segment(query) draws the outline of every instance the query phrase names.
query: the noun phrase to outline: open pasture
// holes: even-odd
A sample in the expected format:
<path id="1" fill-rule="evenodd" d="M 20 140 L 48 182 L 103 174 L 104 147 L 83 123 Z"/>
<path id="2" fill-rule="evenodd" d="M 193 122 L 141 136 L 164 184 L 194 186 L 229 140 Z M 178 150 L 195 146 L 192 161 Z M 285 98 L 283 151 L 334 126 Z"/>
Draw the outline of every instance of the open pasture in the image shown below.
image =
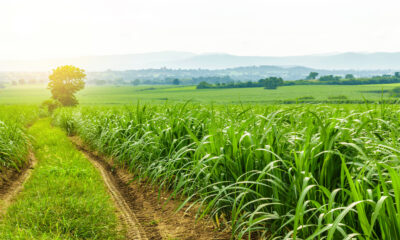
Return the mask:
<path id="1" fill-rule="evenodd" d="M 312 85 L 290 86 L 280 87 L 275 90 L 266 90 L 262 88 L 213 89 L 204 89 L 198 90 L 193 86 L 130 86 L 89 86 L 76 95 L 81 104 L 86 105 L 107 105 L 134 104 L 139 101 L 149 103 L 180 102 L 185 102 L 189 100 L 196 103 L 238 104 L 242 103 L 257 104 L 264 104 L 285 103 L 285 101 L 292 103 L 303 100 L 318 102 L 330 101 L 334 103 L 337 97 L 345 96 L 345 100 L 354 100 L 362 102 L 365 99 L 373 101 L 379 101 L 382 97 L 385 99 L 389 98 L 388 92 L 395 87 L 400 86 L 400 84 L 383 84 L 379 85 L 358 85 L 350 86 L 328 85 Z M 13 87 L 8 87 L 0 90 L 0 104 L 39 104 L 50 97 L 50 93 L 45 86 L 33 86 Z"/>

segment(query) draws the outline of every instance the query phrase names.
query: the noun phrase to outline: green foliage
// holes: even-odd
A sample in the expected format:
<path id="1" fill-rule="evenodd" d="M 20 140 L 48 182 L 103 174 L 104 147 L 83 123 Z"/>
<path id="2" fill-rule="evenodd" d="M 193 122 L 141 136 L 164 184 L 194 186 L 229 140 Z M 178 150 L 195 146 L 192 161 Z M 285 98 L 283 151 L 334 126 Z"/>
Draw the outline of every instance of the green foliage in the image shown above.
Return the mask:
<path id="1" fill-rule="evenodd" d="M 312 80 L 316 79 L 319 74 L 320 73 L 314 72 L 310 72 L 306 79 L 308 80 Z"/>
<path id="2" fill-rule="evenodd" d="M 264 80 L 266 79 L 262 79 L 257 82 L 250 82 L 252 81 L 244 82 L 237 82 L 221 83 L 211 84 L 205 81 L 201 82 L 197 85 L 197 89 L 204 89 L 208 88 L 208 89 L 212 88 L 217 89 L 239 88 L 246 88 L 263 87 L 264 85 Z"/>
<path id="3" fill-rule="evenodd" d="M 339 76 L 327 75 L 325 76 L 321 76 L 319 79 L 319 81 L 326 82 L 330 81 L 332 82 L 336 82 L 340 80 L 342 78 Z"/>
<path id="4" fill-rule="evenodd" d="M 400 97 L 400 87 L 397 87 L 393 88 L 390 92 L 391 96 L 396 97 Z"/>
<path id="5" fill-rule="evenodd" d="M 264 88 L 267 89 L 275 89 L 279 86 L 282 86 L 283 84 L 283 80 L 282 78 L 274 77 L 270 77 L 268 78 L 267 78 L 262 81 L 264 85 Z"/>
<path id="6" fill-rule="evenodd" d="M 316 99 L 312 96 L 306 96 L 298 98 L 298 100 L 312 100 Z"/>
<path id="7" fill-rule="evenodd" d="M 318 81 L 314 80 L 305 80 L 289 81 L 285 81 L 285 86 L 294 85 L 362 85 L 377 84 L 381 84 L 400 83 L 400 75 L 398 74 L 393 75 L 388 75 L 376 76 L 369 78 L 355 78 L 351 74 L 347 74 L 344 80 L 339 76 L 335 76 L 331 75 L 321 76 Z"/>
<path id="8" fill-rule="evenodd" d="M 229 88 L 196 90 L 196 86 L 139 86 L 135 87 L 131 86 L 118 87 L 114 86 L 88 86 L 76 95 L 81 105 L 99 105 L 134 104 L 139 101 L 143 103 L 164 103 L 167 98 L 169 102 L 179 103 L 190 100 L 197 103 L 237 104 L 238 103 L 257 104 L 296 103 L 299 98 L 306 96 L 310 96 L 314 97 L 313 103 L 331 103 L 328 97 L 334 94 L 346 95 L 348 99 L 343 103 L 364 103 L 365 99 L 369 102 L 379 102 L 390 97 L 390 91 L 395 87 L 400 86 L 400 84 L 382 84 L 378 85 L 304 85 L 282 86 L 275 90 L 266 92 L 261 85 L 256 88 Z M 35 104 L 40 105 L 42 102 L 51 97 L 50 92 L 43 87 L 30 86 L 28 87 L 10 87 L 0 90 L 0 104 Z M 339 103 L 341 102 L 335 101 L 332 103 Z"/>
<path id="9" fill-rule="evenodd" d="M 52 127 L 49 119 L 37 121 L 29 130 L 29 134 L 33 136 L 35 140 L 33 143 L 38 164 L 29 180 L 25 183 L 23 189 L 17 198 L 7 210 L 0 223 L 0 239 L 62 239 L 67 240 L 90 239 L 106 239 L 110 240 L 121 239 L 117 229 L 117 221 L 114 208 L 100 175 L 90 162 L 79 152 L 75 148 L 61 129 Z"/>
<path id="10" fill-rule="evenodd" d="M 265 79 L 261 79 L 257 82 L 248 81 L 246 82 L 237 82 L 221 83 L 211 84 L 205 81 L 200 82 L 197 86 L 196 88 L 199 89 L 207 89 L 216 88 L 218 89 L 223 88 L 227 89 L 228 88 L 246 88 L 263 87 L 266 89 L 275 89 L 279 86 L 283 86 L 284 82 L 282 78 L 272 77 L 270 77 Z"/>
<path id="11" fill-rule="evenodd" d="M 235 238 L 240 239 L 349 239 L 400 239 L 399 205 L 400 201 L 400 144 L 398 140 L 400 136 L 400 111 L 397 105 L 355 106 L 298 105 L 292 108 L 276 106 L 238 105 L 200 105 L 187 104 L 140 105 L 129 107 L 85 107 L 74 109 L 57 109 L 54 118 L 54 123 L 72 122 L 73 130 L 94 149 L 113 158 L 116 162 L 132 171 L 138 177 L 161 188 L 171 189 L 173 195 L 186 195 L 186 208 L 197 204 L 202 207 L 198 217 L 210 215 L 215 219 L 224 216 L 231 227 Z"/>
<path id="12" fill-rule="evenodd" d="M 85 85 L 84 79 L 86 75 L 83 69 L 78 68 L 71 65 L 66 65 L 53 69 L 52 73 L 49 77 L 48 87 L 51 91 L 53 99 L 58 100 L 62 105 L 67 106 L 73 106 L 79 104 L 74 94 L 78 91 L 83 89 Z"/>
<path id="13" fill-rule="evenodd" d="M 199 89 L 203 89 L 212 88 L 214 87 L 210 84 L 204 81 L 203 81 L 199 83 L 196 88 Z"/>
<path id="14" fill-rule="evenodd" d="M 279 86 L 308 85 L 360 85 L 379 84 L 400 83 L 400 78 L 398 74 L 393 76 L 389 75 L 377 76 L 370 78 L 356 78 L 351 74 L 347 74 L 343 80 L 341 76 L 328 75 L 322 76 L 318 79 L 311 79 L 316 77 L 319 73 L 313 72 L 307 78 L 306 80 L 285 81 L 281 78 L 274 77 L 270 77 L 265 79 L 261 79 L 257 82 L 238 82 L 222 83 L 211 84 L 205 81 L 199 83 L 198 89 L 211 88 L 244 88 L 263 87 L 267 89 L 275 89 Z"/>
<path id="15" fill-rule="evenodd" d="M 36 107 L 24 106 L 0 106 L 0 178 L 1 176 L 1 172 L 3 168 L 11 168 L 20 169 L 25 164 L 28 159 L 28 154 L 30 149 L 29 136 L 26 132 L 25 126 L 35 120 L 38 116 L 38 112 Z"/>
<path id="16" fill-rule="evenodd" d="M 172 83 L 174 84 L 172 85 L 179 85 L 180 84 L 180 80 L 178 79 L 174 79 Z"/>
<path id="17" fill-rule="evenodd" d="M 347 96 L 343 95 L 339 95 L 335 96 L 329 96 L 328 99 L 333 100 L 344 100 L 348 99 Z"/>
<path id="18" fill-rule="evenodd" d="M 49 100 L 45 100 L 41 105 L 41 108 L 46 109 L 48 113 L 52 114 L 54 111 L 56 109 L 62 106 L 62 105 L 58 100 L 54 99 L 47 99 Z"/>

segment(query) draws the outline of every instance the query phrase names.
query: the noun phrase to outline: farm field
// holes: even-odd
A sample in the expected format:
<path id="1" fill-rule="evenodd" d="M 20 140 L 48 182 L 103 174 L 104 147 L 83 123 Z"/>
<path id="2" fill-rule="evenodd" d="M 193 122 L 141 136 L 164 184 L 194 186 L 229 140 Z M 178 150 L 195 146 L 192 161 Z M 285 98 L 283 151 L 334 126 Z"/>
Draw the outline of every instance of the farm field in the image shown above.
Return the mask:
<path id="1" fill-rule="evenodd" d="M 292 96 L 306 95 L 308 88 L 314 89 L 314 99 L 326 100 L 327 86 L 296 86 L 270 91 L 261 88 L 197 90 L 192 87 L 163 86 L 143 87 L 89 87 L 77 95 L 82 106 L 57 108 L 52 114 L 37 105 L 43 95 L 48 98 L 47 90 L 37 87 L 14 88 L 4 99 L 0 107 L 0 159 L 2 178 L 0 185 L 0 203 L 7 187 L 9 173 L 24 172 L 32 154 L 36 155 L 37 163 L 32 174 L 0 217 L 0 238 L 9 239 L 16 235 L 20 239 L 135 239 L 146 235 L 156 239 L 180 239 L 189 232 L 198 239 L 396 239 L 400 239 L 400 216 L 399 131 L 400 109 L 397 104 L 265 104 L 261 101 L 251 101 L 257 94 L 285 92 Z M 376 85 L 354 86 L 340 93 L 356 100 L 367 94 L 369 100 L 380 100 L 382 96 L 377 89 L 385 86 L 387 91 L 397 85 Z M 167 212 L 159 213 L 159 205 L 167 204 L 154 195 L 151 201 L 134 202 L 140 193 L 127 194 L 124 186 L 131 184 L 133 178 L 135 185 L 130 191 L 149 188 L 146 195 L 153 191 L 175 201 Z M 104 167 L 93 162 L 91 153 L 112 160 L 112 166 Z M 8 106 L 7 102 L 25 95 L 33 99 L 28 106 L 23 97 L 18 104 Z M 66 137 L 73 136 L 87 152 L 83 155 Z M 243 104 L 236 104 L 235 94 L 248 94 Z M 116 178 L 115 171 L 127 171 L 128 176 Z M 152 209 L 147 212 L 135 207 L 139 204 Z M 171 100 L 160 100 L 161 96 L 174 96 Z M 172 231 L 176 225 L 183 226 L 179 231 Z M 201 228 L 196 226 L 195 220 L 202 221 Z M 121 217 L 120 213 L 127 214 L 128 221 Z M 182 216 L 188 219 L 179 223 Z M 213 95 L 219 92 L 226 95 Z"/>
<path id="2" fill-rule="evenodd" d="M 400 240 L 400 61 L 399 0 L 375 1 L 234 1 L 224 0 L 212 1 L 176 0 L 126 1 L 17 0 L 0 2 L 1 45 L 0 49 L 0 240 Z"/>
<path id="3" fill-rule="evenodd" d="M 217 225 L 230 228 L 235 239 L 400 239 L 399 206 L 400 202 L 399 145 L 399 107 L 395 105 L 354 105 L 318 106 L 296 105 L 277 106 L 172 104 L 168 105 L 143 105 L 119 107 L 86 107 L 58 109 L 53 116 L 54 123 L 72 135 L 77 135 L 92 149 L 106 156 L 112 156 L 118 165 L 134 173 L 137 178 L 164 189 L 170 190 L 173 196 L 183 196 L 182 209 L 200 204 L 199 217 L 211 216 Z"/>
<path id="4" fill-rule="evenodd" d="M 390 95 L 385 91 L 389 91 L 400 84 L 382 84 L 380 85 L 358 85 L 350 86 L 328 85 L 324 86 L 312 85 L 290 86 L 280 87 L 275 90 L 266 90 L 262 88 L 213 89 L 204 89 L 198 90 L 193 86 L 139 86 L 135 87 L 131 86 L 101 86 L 103 87 L 90 86 L 78 93 L 77 97 L 81 104 L 86 105 L 105 105 L 134 104 L 139 101 L 149 103 L 180 102 L 185 102 L 189 100 L 196 103 L 212 103 L 228 104 L 250 103 L 248 104 L 283 103 L 286 101 L 293 103 L 305 97 L 312 97 L 311 101 L 335 101 L 334 97 L 345 96 L 347 100 L 352 100 L 363 101 L 365 97 L 368 100 L 377 101 L 382 98 L 387 99 Z M 39 104 L 50 97 L 49 91 L 43 86 L 30 85 L 21 87 L 8 87 L 0 90 L 0 104 Z"/>
<path id="5" fill-rule="evenodd" d="M 23 166 L 28 155 L 30 146 L 29 135 L 27 134 L 25 126 L 35 121 L 39 116 L 38 106 L 0 106 L 0 168 L 9 168 L 18 169 Z"/>

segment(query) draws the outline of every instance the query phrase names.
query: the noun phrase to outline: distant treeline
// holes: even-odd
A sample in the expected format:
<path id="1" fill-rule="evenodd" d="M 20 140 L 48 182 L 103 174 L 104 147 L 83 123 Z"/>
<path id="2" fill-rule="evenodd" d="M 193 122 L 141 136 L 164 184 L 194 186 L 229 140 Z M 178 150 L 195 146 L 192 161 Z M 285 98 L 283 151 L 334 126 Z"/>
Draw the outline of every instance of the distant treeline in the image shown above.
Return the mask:
<path id="1" fill-rule="evenodd" d="M 318 79 L 311 79 L 316 74 L 310 73 L 309 78 L 304 80 L 290 81 L 284 81 L 284 86 L 297 85 L 358 85 L 377 84 L 381 84 L 400 83 L 400 72 L 397 72 L 393 75 L 388 75 L 376 76 L 369 78 L 356 78 L 350 74 L 347 75 L 343 78 L 339 76 L 335 76 L 331 75 L 322 76 Z"/>
<path id="2" fill-rule="evenodd" d="M 257 82 L 250 82 L 252 81 L 244 82 L 235 82 L 221 83 L 211 84 L 205 81 L 200 82 L 197 86 L 197 89 L 201 89 L 220 88 L 246 88 L 259 87 L 263 87 L 267 89 L 275 89 L 279 86 L 283 86 L 284 82 L 282 78 L 274 77 L 268 77 L 270 78 L 261 79 Z"/>
<path id="3" fill-rule="evenodd" d="M 181 78 L 167 78 L 162 80 L 156 79 L 137 79 L 129 81 L 122 78 L 118 78 L 114 80 L 110 81 L 99 79 L 88 80 L 88 84 L 101 85 L 135 85 L 133 86 L 140 85 L 172 85 L 170 84 L 179 85 L 197 85 L 202 82 L 207 82 L 213 84 L 235 82 L 230 76 L 211 76 L 209 77 L 203 77 Z"/>
<path id="4" fill-rule="evenodd" d="M 312 71 L 307 78 L 303 80 L 289 81 L 285 81 L 281 78 L 276 77 L 272 77 L 261 79 L 256 82 L 240 82 L 218 83 L 212 84 L 206 81 L 202 81 L 197 85 L 197 89 L 227 88 L 242 88 L 263 87 L 266 89 L 275 89 L 280 86 L 307 85 L 358 85 L 377 84 L 381 84 L 400 83 L 400 72 L 396 72 L 394 75 L 390 75 L 376 76 L 369 78 L 355 78 L 352 74 L 348 74 L 343 78 L 340 76 L 328 75 L 322 76 L 317 79 L 318 73 Z"/>

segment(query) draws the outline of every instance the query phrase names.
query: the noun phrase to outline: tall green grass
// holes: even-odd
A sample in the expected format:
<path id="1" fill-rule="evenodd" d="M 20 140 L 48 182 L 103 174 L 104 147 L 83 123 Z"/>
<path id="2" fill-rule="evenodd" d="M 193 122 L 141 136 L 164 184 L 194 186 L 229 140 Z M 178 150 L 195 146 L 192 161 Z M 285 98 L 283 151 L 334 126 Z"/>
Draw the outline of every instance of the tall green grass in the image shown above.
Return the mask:
<path id="1" fill-rule="evenodd" d="M 254 237 L 269 239 L 400 239 L 400 143 L 400 108 L 395 105 L 379 105 L 327 106 L 323 105 L 287 107 L 239 105 L 220 106 L 187 104 L 139 105 L 133 107 L 89 107 L 61 109 L 54 114 L 54 122 L 72 134 L 77 134 L 94 149 L 110 156 L 144 180 L 172 190 L 174 195 L 186 196 L 185 207 L 200 205 L 199 217 L 211 216 L 215 219 L 226 219 L 232 230 L 234 238 L 241 239 Z"/>
<path id="2" fill-rule="evenodd" d="M 31 106 L 0 106 L 0 174 L 2 168 L 13 168 L 18 169 L 22 167 L 26 161 L 30 145 L 29 137 L 26 133 L 26 126 L 34 121 L 38 116 L 38 111 L 37 107 Z"/>

